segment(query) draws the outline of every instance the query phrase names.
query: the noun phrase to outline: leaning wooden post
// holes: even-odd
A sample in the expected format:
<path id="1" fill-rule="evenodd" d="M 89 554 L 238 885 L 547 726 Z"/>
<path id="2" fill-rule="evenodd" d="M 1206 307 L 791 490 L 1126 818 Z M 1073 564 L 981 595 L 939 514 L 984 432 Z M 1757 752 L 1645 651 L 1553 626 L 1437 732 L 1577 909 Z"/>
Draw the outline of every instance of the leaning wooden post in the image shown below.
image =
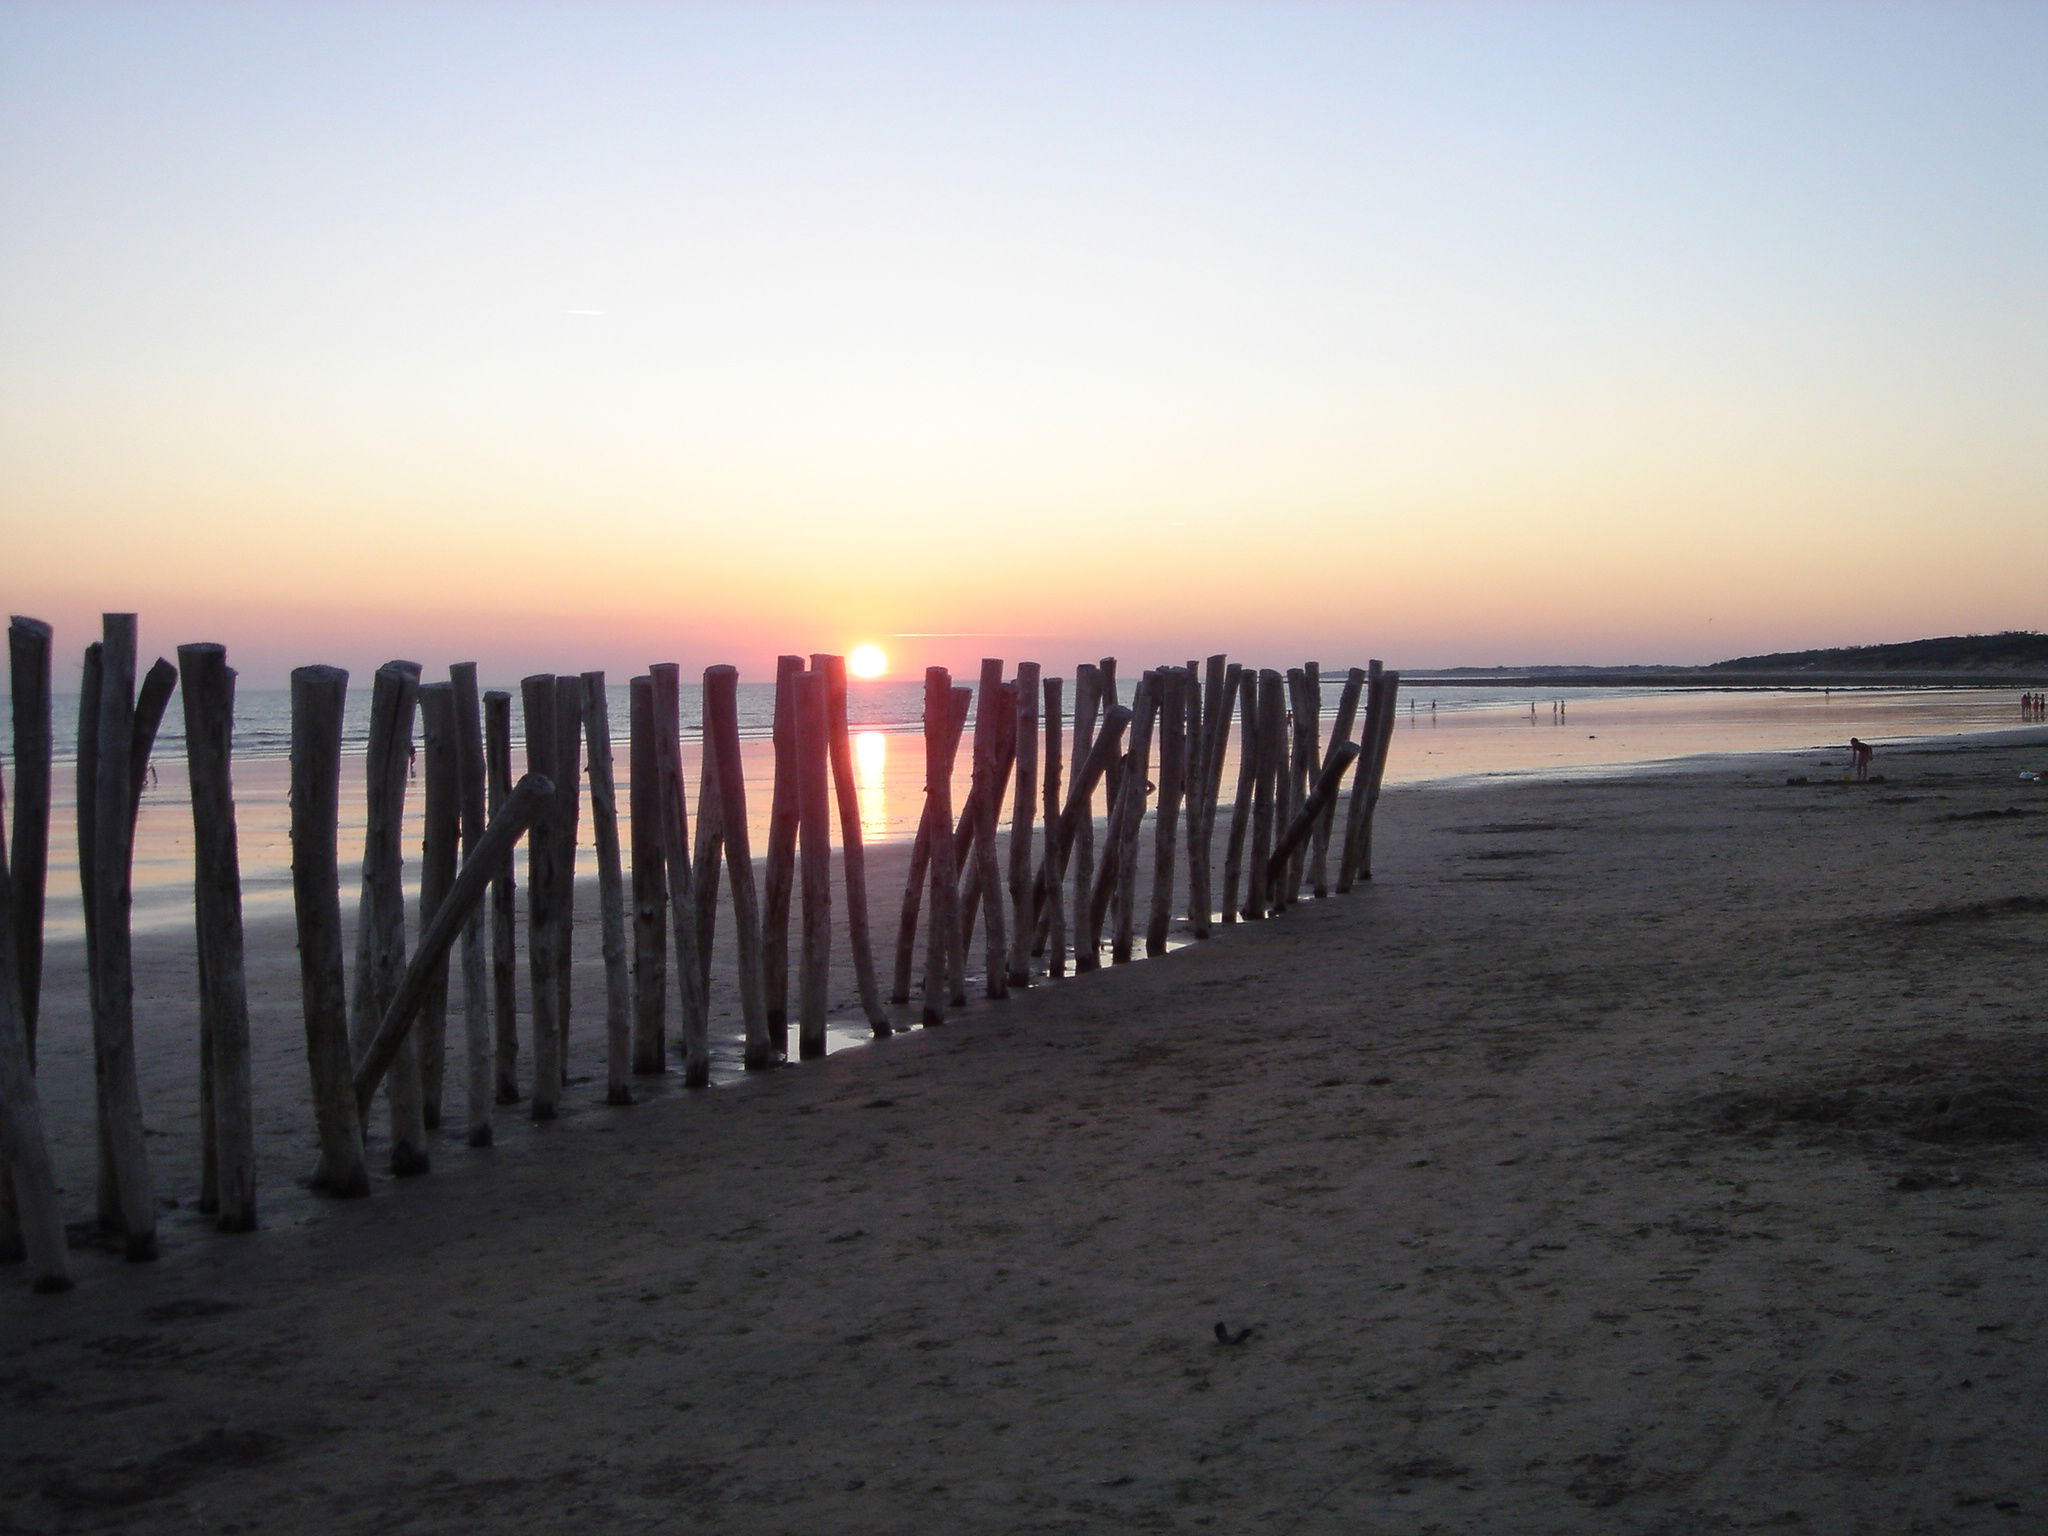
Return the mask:
<path id="1" fill-rule="evenodd" d="M 788 937 L 799 821 L 794 709 L 794 679 L 804 669 L 801 656 L 785 655 L 777 657 L 772 738 L 774 777 L 763 877 L 762 955 L 765 1005 L 769 1030 L 778 1055 L 787 1056 L 788 992 Z"/>
<path id="2" fill-rule="evenodd" d="M 1362 769 L 1360 778 L 1365 784 L 1365 807 L 1361 833 L 1356 851 L 1357 863 L 1356 878 L 1368 880 L 1372 879 L 1371 846 L 1374 818 L 1387 756 L 1392 738 L 1400 674 L 1391 670 L 1383 673 L 1383 690 L 1384 706 L 1372 746 L 1373 759 L 1368 773 Z"/>
<path id="3" fill-rule="evenodd" d="M 257 1222 L 249 1029 L 237 845 L 231 771 L 235 673 L 226 665 L 224 648 L 214 643 L 179 646 L 195 856 L 195 894 L 204 1081 L 211 1089 L 215 1210 L 220 1231 L 253 1231 Z"/>
<path id="4" fill-rule="evenodd" d="M 1296 852 L 1308 841 L 1326 809 L 1333 804 L 1343 777 L 1360 750 L 1356 744 L 1346 741 L 1338 744 L 1320 770 L 1316 782 L 1286 830 L 1268 863 L 1268 880 L 1277 881 L 1283 878 Z"/>
<path id="5" fill-rule="evenodd" d="M 1064 855 L 1059 828 L 1063 786 L 1063 678 L 1053 676 L 1042 679 L 1044 739 L 1041 816 L 1045 827 L 1044 847 L 1038 889 L 1045 939 L 1046 973 L 1051 979 L 1065 976 L 1067 943 L 1064 882 Z"/>
<path id="6" fill-rule="evenodd" d="M 1162 669 L 1159 675 L 1161 685 L 1159 798 L 1154 830 L 1154 872 L 1145 942 L 1146 955 L 1156 956 L 1165 952 L 1176 885 L 1176 843 L 1187 779 L 1187 720 L 1189 697 L 1195 691 L 1193 670 Z"/>
<path id="7" fill-rule="evenodd" d="M 15 775 L 12 838 L 7 867 L 12 883 L 12 931 L 28 1063 L 34 1069 L 44 949 L 44 931 L 53 758 L 52 629 L 46 622 L 14 615 L 9 630 L 13 761 Z"/>
<path id="8" fill-rule="evenodd" d="M 1161 709 L 1162 673 L 1148 668 L 1142 675 L 1133 695 L 1130 749 L 1123 760 L 1126 767 L 1122 828 L 1116 840 L 1116 919 L 1111 942 L 1113 964 L 1129 963 L 1133 956 L 1136 923 L 1139 840 L 1150 792 L 1151 748 Z"/>
<path id="9" fill-rule="evenodd" d="M 1258 716 L 1257 759 L 1253 789 L 1251 845 L 1246 897 L 1241 915 L 1248 921 L 1263 920 L 1273 908 L 1274 891 L 1266 872 L 1272 844 L 1276 800 L 1285 771 L 1288 748 L 1283 676 L 1274 669 L 1262 669 L 1258 676 Z"/>
<path id="10" fill-rule="evenodd" d="M 1011 987 L 1027 987 L 1031 979 L 1030 953 L 1037 926 L 1037 913 L 1032 889 L 1034 825 L 1038 812 L 1040 663 L 1020 661 L 1016 681 L 1016 711 L 1014 735 L 1015 784 L 1008 851 L 1008 881 L 1011 916 L 1007 982 Z"/>
<path id="11" fill-rule="evenodd" d="M 584 761 L 583 691 L 576 676 L 557 676 L 555 694 L 557 736 L 553 802 L 550 815 L 559 842 L 555 867 L 558 895 L 554 913 L 555 975 L 557 994 L 558 1063 L 565 1086 L 568 1078 L 568 1046 L 572 1014 L 573 948 L 576 869 Z"/>
<path id="12" fill-rule="evenodd" d="M 1341 744 L 1349 740 L 1367 675 L 1364 669 L 1353 667 L 1348 670 L 1329 735 L 1324 761 L 1326 768 Z M 1335 797 L 1325 807 L 1315 829 L 1309 876 L 1315 894 L 1319 899 L 1329 895 L 1328 872 L 1328 853 L 1333 830 Z"/>
<path id="13" fill-rule="evenodd" d="M 952 831 L 951 780 L 956 737 L 950 729 L 953 707 L 953 690 L 949 671 L 941 666 L 926 668 L 924 722 L 926 753 L 926 807 L 933 835 L 930 840 L 930 909 L 927 919 L 927 947 L 923 993 L 922 1022 L 929 1028 L 945 1023 L 944 999 L 950 994 L 953 969 L 952 950 L 960 944 L 957 913 L 957 875 Z"/>
<path id="14" fill-rule="evenodd" d="M 665 1072 L 667 956 L 666 926 L 668 897 L 661 837 L 652 676 L 632 677 L 629 687 L 629 809 L 634 947 L 632 1070 L 636 1075 L 660 1075 Z"/>
<path id="15" fill-rule="evenodd" d="M 464 999 L 464 1047 L 467 1144 L 474 1148 L 493 1144 L 493 1035 L 485 949 L 489 915 L 487 902 L 476 907 L 462 933 L 461 963 Z M 462 857 L 472 857 L 487 825 L 487 771 L 476 663 L 452 663 L 450 677 L 455 716 Z"/>
<path id="16" fill-rule="evenodd" d="M 1346 818 L 1345 834 L 1339 856 L 1337 892 L 1348 893 L 1357 877 L 1359 847 L 1370 800 L 1368 784 L 1373 747 L 1382 724 L 1389 713 L 1386 706 L 1383 664 L 1375 658 L 1368 664 L 1364 719 L 1360 733 L 1362 751 L 1360 772 L 1355 776 Z"/>
<path id="17" fill-rule="evenodd" d="M 703 723 L 708 718 L 700 701 L 700 764 L 696 827 L 692 858 L 693 893 L 697 962 L 699 966 L 698 995 L 709 997 L 711 964 L 715 943 L 718 898 L 725 847 L 722 802 L 717 776 L 717 758 Z"/>
<path id="18" fill-rule="evenodd" d="M 355 1069 L 352 1088 L 359 1114 L 366 1114 L 378 1086 L 401 1055 L 424 1002 L 433 972 L 445 966 L 447 955 L 472 911 L 483 901 L 500 858 L 509 857 L 519 837 L 528 829 L 538 810 L 552 796 L 553 788 L 544 778 L 529 774 L 516 786 L 479 841 L 477 850 L 464 862 L 443 903 L 423 929 L 416 950 L 392 994 Z"/>
<path id="19" fill-rule="evenodd" d="M 1130 708 L 1112 704 L 1105 712 L 1098 729 L 1094 733 L 1088 754 L 1071 780 L 1061 821 L 1062 844 L 1070 846 L 1076 841 L 1081 827 L 1092 820 L 1094 790 L 1106 779 L 1109 769 L 1119 761 L 1124 737 L 1133 717 Z M 1074 883 L 1074 905 L 1071 917 L 1076 967 L 1081 972 L 1100 968 L 1100 922 L 1094 916 L 1094 883 L 1084 887 L 1077 873 Z M 1114 813 L 1105 827 L 1105 848 L 1113 854 L 1113 844 L 1107 834 L 1115 828 Z M 1104 868 L 1113 871 L 1113 860 Z"/>
<path id="20" fill-rule="evenodd" d="M 373 688 L 366 761 L 367 821 L 351 1030 L 352 1047 L 360 1058 L 406 969 L 405 915 L 402 876 L 403 803 L 412 754 L 412 736 L 421 668 L 415 663 L 395 660 L 378 669 Z M 391 1131 L 389 1171 L 400 1177 L 423 1175 L 430 1167 L 417 1043 L 410 1039 L 390 1075 L 388 1091 Z"/>
<path id="21" fill-rule="evenodd" d="M 1210 937 L 1215 919 L 1213 841 L 1220 777 L 1234 693 L 1234 680 L 1228 676 L 1226 655 L 1218 653 L 1207 658 L 1203 680 L 1203 699 L 1199 745 L 1191 769 L 1189 850 L 1189 915 L 1193 934 L 1198 940 Z"/>
<path id="22" fill-rule="evenodd" d="M 1276 797 L 1276 838 L 1290 826 L 1310 792 L 1310 781 L 1317 768 L 1320 728 L 1320 685 L 1318 664 L 1310 662 L 1299 668 L 1290 669 L 1286 675 L 1288 699 L 1291 750 L 1283 780 L 1284 792 Z M 1276 911 L 1298 903 L 1304 858 L 1292 855 L 1274 893 L 1273 904 Z M 1306 844 L 1298 845 L 1305 855 Z"/>
<path id="23" fill-rule="evenodd" d="M 952 835 L 947 830 L 935 829 L 932 801 L 927 796 L 912 849 L 904 899 L 901 906 L 890 1001 L 900 1005 L 908 1005 L 914 962 L 917 925 L 930 872 L 931 852 L 935 837 Z M 949 762 L 953 760 L 966 720 L 966 701 L 971 697 L 969 689 L 953 689 L 949 699 L 948 738 L 944 749 Z M 928 763 L 931 748 L 928 741 L 925 745 Z"/>
<path id="24" fill-rule="evenodd" d="M 847 672 L 844 656 L 816 653 L 810 657 L 812 670 L 823 672 L 826 678 L 830 762 L 841 834 L 841 854 L 848 912 L 848 936 L 862 1008 L 873 1033 L 879 1037 L 892 1032 L 883 1002 L 873 950 L 868 905 L 865 855 L 849 721 Z"/>
<path id="25" fill-rule="evenodd" d="M 15 956 L 12 883 L 6 847 L 0 843 L 0 1181 L 6 1182 L 12 1226 L 7 1234 L 11 1246 L 0 1258 L 30 1261 L 32 1290 L 42 1294 L 67 1290 L 72 1286 L 63 1216 L 30 1059 L 22 999 L 25 992 Z M 4 811 L 4 787 L 0 787 L 0 811 Z"/>
<path id="26" fill-rule="evenodd" d="M 703 673 L 705 752 L 717 754 L 716 773 L 728 873 L 732 891 L 740 999 L 746 1037 L 743 1066 L 752 1071 L 776 1067 L 781 1059 L 769 1029 L 763 983 L 761 920 L 750 846 L 737 710 L 737 670 L 730 666 L 712 666 Z"/>
<path id="27" fill-rule="evenodd" d="M 583 712 L 588 748 L 593 835 L 599 863 L 601 949 L 606 981 L 607 1103 L 618 1105 L 631 1104 L 633 998 L 626 954 L 625 896 L 605 680 L 602 670 L 582 673 Z"/>
<path id="28" fill-rule="evenodd" d="M 561 844 L 553 823 L 554 805 L 543 801 L 528 835 L 527 932 L 531 998 L 532 1118 L 539 1122 L 556 1119 L 562 1078 L 558 988 L 556 974 L 559 952 L 554 941 L 560 885 L 556 873 Z M 559 747 L 555 702 L 558 680 L 554 674 L 537 674 L 521 679 L 527 774 L 555 783 L 560 773 L 557 762 Z"/>
<path id="29" fill-rule="evenodd" d="M 798 992 L 799 1057 L 810 1060 L 825 1055 L 831 939 L 831 821 L 829 680 L 824 670 L 812 669 L 798 673 L 793 681 L 793 725 L 797 764 L 802 924 Z"/>
<path id="30" fill-rule="evenodd" d="M 114 1200 L 112 1212 L 124 1233 L 127 1258 L 138 1261 L 155 1258 L 155 1198 L 144 1139 L 133 1042 L 133 984 L 130 922 L 134 801 L 128 746 L 135 734 L 136 620 L 133 614 L 107 614 L 101 641 L 92 859 L 92 896 L 95 916 L 92 991 L 96 1075 L 99 1086 L 104 1145 Z"/>
<path id="31" fill-rule="evenodd" d="M 293 882 L 307 1054 L 319 1148 L 312 1188 L 335 1198 L 362 1197 L 369 1193 L 361 1124 L 353 1093 L 337 853 L 340 768 L 344 706 L 348 674 L 337 667 L 301 666 L 291 674 L 292 716 L 290 827 Z"/>
<path id="32" fill-rule="evenodd" d="M 460 764 L 452 682 L 421 684 L 418 699 L 422 730 L 424 797 L 422 857 L 418 922 L 428 924 L 452 885 L 459 862 L 460 824 Z M 448 978 L 445 963 L 430 974 L 416 1041 L 421 1070 L 423 1117 L 426 1130 L 440 1127 L 445 1073 Z"/>
<path id="33" fill-rule="evenodd" d="M 491 894 L 491 987 L 494 1046 L 493 1059 L 495 1103 L 503 1105 L 518 1103 L 517 961 L 516 946 L 516 878 L 514 857 L 509 853 L 499 862 Z M 492 689 L 484 694 L 487 812 L 494 816 L 512 791 L 510 692 Z"/>

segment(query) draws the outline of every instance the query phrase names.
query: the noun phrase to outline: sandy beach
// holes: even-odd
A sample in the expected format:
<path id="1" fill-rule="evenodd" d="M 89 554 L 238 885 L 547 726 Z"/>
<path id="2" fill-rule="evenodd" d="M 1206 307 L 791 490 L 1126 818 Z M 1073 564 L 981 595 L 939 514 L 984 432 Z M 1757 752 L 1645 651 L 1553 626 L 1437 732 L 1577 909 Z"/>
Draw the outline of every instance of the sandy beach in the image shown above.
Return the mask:
<path id="1" fill-rule="evenodd" d="M 2042 1028 L 2048 791 L 2018 773 L 2048 767 L 2048 731 L 1885 749 L 1877 784 L 1841 784 L 1839 751 L 1765 755 L 1578 780 L 1404 786 L 1386 797 L 1372 886 L 1165 956 L 970 1009 L 951 1024 L 710 1091 L 608 1110 L 580 1093 L 563 1119 L 480 1154 L 451 1145 L 429 1179 L 379 1182 L 371 1200 L 324 1206 L 288 1187 L 303 1129 L 269 1126 L 262 1233 L 221 1237 L 179 1207 L 153 1266 L 82 1250 L 72 1294 L 0 1293 L 0 1532 L 703 1530 L 734 1533 L 1377 1532 L 2009 1532 L 2041 1529 L 2041 1193 L 2048 1184 L 2048 1035 Z M 275 989 L 296 975 L 288 944 L 255 984 Z M 191 1176 L 166 1159 L 160 1192 L 188 1200 Z M 180 941 L 145 946 L 172 987 Z"/>

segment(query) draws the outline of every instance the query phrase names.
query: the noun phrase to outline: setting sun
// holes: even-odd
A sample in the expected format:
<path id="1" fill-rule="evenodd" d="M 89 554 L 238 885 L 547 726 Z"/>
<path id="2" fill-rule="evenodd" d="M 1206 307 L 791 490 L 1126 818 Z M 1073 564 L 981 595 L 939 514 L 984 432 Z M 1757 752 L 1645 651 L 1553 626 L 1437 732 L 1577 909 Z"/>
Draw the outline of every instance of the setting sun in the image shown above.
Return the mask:
<path id="1" fill-rule="evenodd" d="M 887 655 L 879 646 L 872 644 L 863 644 L 853 648 L 848 657 L 848 670 L 854 677 L 865 679 L 879 678 L 887 672 L 889 664 Z"/>

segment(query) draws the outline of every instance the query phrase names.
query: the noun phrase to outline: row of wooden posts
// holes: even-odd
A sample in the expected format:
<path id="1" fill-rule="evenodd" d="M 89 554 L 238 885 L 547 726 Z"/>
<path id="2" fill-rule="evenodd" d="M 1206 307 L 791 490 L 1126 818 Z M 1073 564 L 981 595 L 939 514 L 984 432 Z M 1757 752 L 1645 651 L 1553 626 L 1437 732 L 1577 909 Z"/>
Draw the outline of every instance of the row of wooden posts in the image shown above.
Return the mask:
<path id="1" fill-rule="evenodd" d="M 319 1155 L 312 1186 L 343 1198 L 369 1192 L 363 1131 L 380 1085 L 389 1104 L 391 1173 L 423 1174 L 443 1111 L 450 960 L 459 946 L 468 1142 L 490 1145 L 494 1107 L 520 1101 L 514 849 L 525 839 L 532 1116 L 553 1119 L 564 1083 L 580 781 L 588 777 L 604 965 L 607 1102 L 631 1104 L 633 1076 L 665 1072 L 669 975 L 675 976 L 679 1057 L 687 1086 L 710 1082 L 709 997 L 721 873 L 728 887 L 747 1068 L 773 1067 L 788 1057 L 791 928 L 799 938 L 794 1007 L 800 1057 L 825 1054 L 832 930 L 832 827 L 835 796 L 849 943 L 863 1014 L 879 1036 L 911 1001 L 922 942 L 921 1022 L 934 1027 L 967 1001 L 969 947 L 980 928 L 986 996 L 1111 963 L 1164 952 L 1176 905 L 1180 834 L 1186 830 L 1186 916 L 1197 939 L 1218 920 L 1212 851 L 1233 718 L 1239 758 L 1221 875 L 1220 921 L 1257 920 L 1370 875 L 1371 828 L 1394 717 L 1398 673 L 1350 668 L 1325 733 L 1318 667 L 1256 671 L 1223 658 L 1145 671 L 1122 704 L 1113 659 L 1078 667 L 1070 717 L 1061 678 L 984 660 L 976 689 L 928 668 L 924 696 L 925 797 L 895 937 L 886 1003 L 872 934 L 842 658 L 779 658 L 773 733 L 775 780 L 759 886 L 749 839 L 735 668 L 706 669 L 695 839 L 682 767 L 679 668 L 659 664 L 629 686 L 630 877 L 621 840 L 604 674 L 523 679 L 525 776 L 513 782 L 511 694 L 479 690 L 474 663 L 427 683 L 415 662 L 388 662 L 373 678 L 366 758 L 366 829 L 352 978 L 344 967 L 338 837 L 345 671 L 304 667 L 292 674 L 291 849 L 305 1030 Z M 129 907 L 136 816 L 158 723 L 182 683 L 195 842 L 203 1208 L 230 1232 L 256 1226 L 255 1161 L 238 861 L 230 777 L 234 676 L 220 645 L 187 645 L 137 679 L 135 616 L 114 614 L 84 658 L 78 753 L 78 825 L 97 1085 L 98 1220 L 136 1260 L 155 1255 L 155 1206 L 135 1065 Z M 12 850 L 0 865 L 0 1257 L 27 1258 L 38 1290 L 69 1286 L 69 1257 L 34 1079 L 52 762 L 49 626 L 17 617 L 9 628 L 16 776 Z M 424 794 L 418 937 L 407 954 L 402 832 L 418 717 Z M 952 785 L 970 710 L 972 781 L 956 814 Z M 1141 826 L 1152 819 L 1150 900 L 1140 912 Z M 1340 837 L 1337 797 L 1356 767 Z"/>

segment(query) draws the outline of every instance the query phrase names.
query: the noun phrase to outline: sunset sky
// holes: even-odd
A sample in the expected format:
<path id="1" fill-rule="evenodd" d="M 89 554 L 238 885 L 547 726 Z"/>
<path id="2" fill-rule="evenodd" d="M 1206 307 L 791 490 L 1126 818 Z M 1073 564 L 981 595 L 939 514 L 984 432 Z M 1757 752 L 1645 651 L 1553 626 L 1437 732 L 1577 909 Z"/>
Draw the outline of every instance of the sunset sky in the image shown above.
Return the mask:
<path id="1" fill-rule="evenodd" d="M 728 661 L 761 678 L 773 654 L 884 644 L 900 672 L 994 655 L 1060 666 L 1112 652 L 1134 667 L 1222 648 L 1267 663 L 1696 662 L 1764 650 L 2044 625 L 2048 599 L 2048 6 L 2036 3 L 994 3 L 59 3 L 0 2 L 0 495 L 7 609 L 52 620 L 69 666 L 107 608 L 139 611 L 150 651 L 216 638 L 255 685 L 303 662 L 481 659 L 486 675 Z"/>

